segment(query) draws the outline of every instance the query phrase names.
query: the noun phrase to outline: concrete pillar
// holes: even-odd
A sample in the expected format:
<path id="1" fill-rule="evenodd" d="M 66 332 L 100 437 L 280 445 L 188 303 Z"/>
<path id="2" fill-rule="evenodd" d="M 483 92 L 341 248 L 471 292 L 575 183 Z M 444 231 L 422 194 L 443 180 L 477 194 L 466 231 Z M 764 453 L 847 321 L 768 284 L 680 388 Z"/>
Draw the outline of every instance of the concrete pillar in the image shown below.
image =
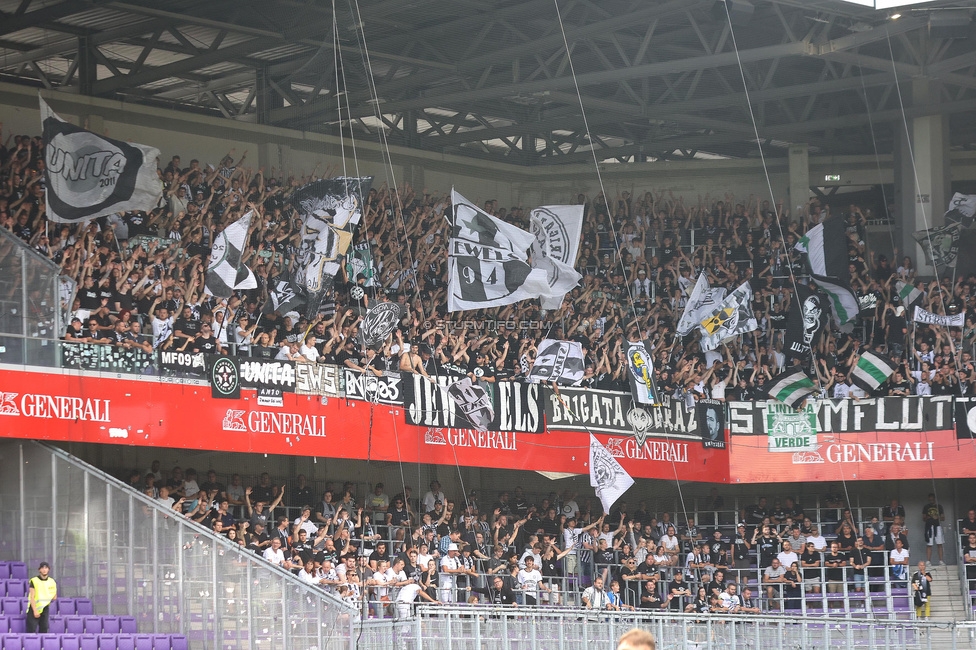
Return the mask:
<path id="1" fill-rule="evenodd" d="M 921 276 L 935 277 L 935 269 L 926 262 L 923 251 L 912 236 L 914 232 L 943 225 L 943 217 L 950 195 L 948 116 L 940 115 L 931 115 L 908 120 L 908 131 L 911 141 L 906 140 L 904 124 L 895 126 L 898 133 L 894 164 L 896 179 L 896 194 L 900 215 L 902 249 L 912 256 Z M 926 79 L 918 79 L 911 82 L 912 105 L 922 105 L 938 101 L 940 88 L 937 81 Z"/>
<path id="2" fill-rule="evenodd" d="M 92 114 L 84 114 L 79 116 L 79 126 L 100 135 L 111 137 L 119 137 L 116 135 L 114 136 L 110 133 L 106 134 L 104 119 L 102 115 Z"/>
<path id="3" fill-rule="evenodd" d="M 804 213 L 809 199 L 811 195 L 809 173 L 809 157 L 808 144 L 794 144 L 789 147 L 788 155 L 789 167 L 789 202 L 784 204 L 784 209 L 789 208 L 794 219 Z"/>

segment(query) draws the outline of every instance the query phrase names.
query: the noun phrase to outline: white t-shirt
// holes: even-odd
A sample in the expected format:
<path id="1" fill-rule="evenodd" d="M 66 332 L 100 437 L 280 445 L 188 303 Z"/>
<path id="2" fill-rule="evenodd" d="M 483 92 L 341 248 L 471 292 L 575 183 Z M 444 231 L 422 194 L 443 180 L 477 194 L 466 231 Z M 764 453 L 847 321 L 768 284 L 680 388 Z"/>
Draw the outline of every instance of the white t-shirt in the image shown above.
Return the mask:
<path id="1" fill-rule="evenodd" d="M 459 568 L 459 562 L 457 558 L 453 558 L 449 556 L 445 556 L 440 563 L 441 572 L 438 574 L 439 578 L 439 586 L 442 588 L 452 588 L 455 584 L 455 574 L 446 572 L 445 569 L 456 570 Z"/>
<path id="2" fill-rule="evenodd" d="M 317 361 L 319 356 L 320 356 L 318 350 L 313 346 L 308 346 L 304 343 L 300 348 L 300 354 L 304 357 L 309 361 L 313 363 Z"/>
<path id="3" fill-rule="evenodd" d="M 396 597 L 396 601 L 400 603 L 411 603 L 415 601 L 422 588 L 419 584 L 411 583 L 400 588 L 399 592 Z"/>
<path id="4" fill-rule="evenodd" d="M 794 551 L 787 552 L 782 550 L 777 556 L 782 566 L 788 568 L 795 562 L 798 563 L 800 559 Z"/>
<path id="5" fill-rule="evenodd" d="M 722 607 L 727 609 L 730 613 L 738 611 L 742 605 L 738 594 L 733 595 L 723 591 L 719 595 Z"/>
<path id="6" fill-rule="evenodd" d="M 813 543 L 815 549 L 819 552 L 824 552 L 826 545 L 826 541 L 823 536 L 819 534 L 815 536 L 810 536 L 806 538 L 806 543 Z"/>
<path id="7" fill-rule="evenodd" d="M 269 546 L 263 553 L 263 557 L 270 562 L 279 566 L 283 565 L 285 561 L 285 557 L 283 552 L 280 548 L 276 550 Z"/>
<path id="8" fill-rule="evenodd" d="M 529 571 L 522 569 L 518 572 L 518 583 L 526 595 L 538 599 L 538 585 L 543 579 L 541 572 L 537 569 Z"/>
<path id="9" fill-rule="evenodd" d="M 299 571 L 298 576 L 300 580 L 309 584 L 317 584 L 321 577 L 317 575 L 317 571 L 313 569 L 311 573 L 307 572 L 304 568 Z"/>
<path id="10" fill-rule="evenodd" d="M 301 524 L 300 530 L 305 530 L 307 534 L 309 540 L 315 537 L 318 530 L 317 526 L 309 520 L 306 520 L 303 524 L 300 516 L 293 521 L 293 526 Z"/>
<path id="11" fill-rule="evenodd" d="M 910 555 L 909 550 L 904 548 L 900 550 L 896 548 L 890 551 L 890 560 L 892 564 L 902 562 L 908 559 L 909 555 Z"/>
<path id="12" fill-rule="evenodd" d="M 375 597 L 377 599 L 389 596 L 389 587 L 386 585 L 395 580 L 395 575 L 391 569 L 388 569 L 384 572 L 374 572 L 372 577 L 373 581 L 379 583 L 373 586 Z"/>
<path id="13" fill-rule="evenodd" d="M 660 543 L 666 550 L 671 551 L 679 549 L 679 542 L 676 536 L 663 535 L 660 540 Z"/>

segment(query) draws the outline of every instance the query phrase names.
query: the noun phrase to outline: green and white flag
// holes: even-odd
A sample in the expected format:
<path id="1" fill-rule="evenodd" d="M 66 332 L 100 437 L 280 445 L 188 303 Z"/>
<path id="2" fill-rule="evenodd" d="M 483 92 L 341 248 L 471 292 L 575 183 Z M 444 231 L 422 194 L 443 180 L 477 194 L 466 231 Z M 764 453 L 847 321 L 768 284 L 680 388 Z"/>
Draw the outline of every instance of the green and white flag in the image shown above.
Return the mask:
<path id="1" fill-rule="evenodd" d="M 896 281 L 896 289 L 902 304 L 907 307 L 912 305 L 923 297 L 923 292 L 911 284 L 901 281 Z"/>
<path id="2" fill-rule="evenodd" d="M 788 370 L 773 378 L 767 391 L 770 398 L 786 404 L 792 408 L 796 408 L 811 394 L 816 390 L 814 383 L 807 375 L 803 369 L 797 367 Z"/>
<path id="3" fill-rule="evenodd" d="M 893 373 L 898 365 L 887 357 L 870 351 L 865 351 L 861 355 L 855 367 L 851 373 L 851 381 L 869 393 L 877 390 Z"/>
<path id="4" fill-rule="evenodd" d="M 832 218 L 811 228 L 799 241 L 795 247 L 799 251 L 806 253 L 809 270 L 812 278 L 821 289 L 828 294 L 829 302 L 835 324 L 841 326 L 853 321 L 861 310 L 856 296 L 851 288 L 849 263 L 847 249 L 846 225 L 842 219 Z"/>

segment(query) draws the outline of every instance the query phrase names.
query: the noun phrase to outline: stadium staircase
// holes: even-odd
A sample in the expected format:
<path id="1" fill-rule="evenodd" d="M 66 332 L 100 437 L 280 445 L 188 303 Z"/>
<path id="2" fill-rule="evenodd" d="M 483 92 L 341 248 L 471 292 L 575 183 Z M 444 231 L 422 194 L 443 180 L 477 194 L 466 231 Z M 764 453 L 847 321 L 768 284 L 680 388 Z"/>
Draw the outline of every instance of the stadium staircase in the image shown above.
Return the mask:
<path id="1" fill-rule="evenodd" d="M 931 616 L 930 621 L 938 623 L 950 623 L 967 619 L 965 598 L 962 594 L 958 567 L 954 565 L 948 565 L 944 566 L 936 564 L 928 568 L 933 578 L 933 590 L 931 600 Z M 933 647 L 951 648 L 953 635 L 947 626 L 947 629 L 935 628 L 930 631 Z"/>

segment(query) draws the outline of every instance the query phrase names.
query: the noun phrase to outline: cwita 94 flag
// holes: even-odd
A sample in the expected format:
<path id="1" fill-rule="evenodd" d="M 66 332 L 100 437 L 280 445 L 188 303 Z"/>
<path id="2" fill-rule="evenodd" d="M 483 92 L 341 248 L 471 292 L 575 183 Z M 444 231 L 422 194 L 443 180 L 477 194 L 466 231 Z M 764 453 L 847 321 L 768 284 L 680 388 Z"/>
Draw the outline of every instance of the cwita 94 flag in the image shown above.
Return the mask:
<path id="1" fill-rule="evenodd" d="M 452 189 L 452 202 L 454 218 L 448 253 L 448 312 L 508 305 L 522 300 L 549 295 L 551 291 L 546 270 L 531 267 L 528 261 L 528 251 L 537 240 L 533 235 L 486 213 Z"/>
<path id="2" fill-rule="evenodd" d="M 571 385 L 583 380 L 585 372 L 585 362 L 582 347 L 579 342 L 548 339 L 544 339 L 538 346 L 538 353 L 531 370 L 527 375 L 528 383 L 537 383 L 541 381 L 551 381 L 561 385 Z"/>
<path id="3" fill-rule="evenodd" d="M 794 409 L 798 408 L 806 398 L 816 390 L 814 383 L 800 367 L 793 367 L 771 379 L 767 392 L 770 398 L 783 403 Z"/>
<path id="4" fill-rule="evenodd" d="M 613 504 L 634 484 L 634 480 L 604 446 L 590 433 L 589 469 L 590 473 L 590 483 L 601 502 L 604 512 L 608 514 Z"/>
<path id="5" fill-rule="evenodd" d="M 108 138 L 68 123 L 51 110 L 44 100 L 40 98 L 40 108 L 44 145 L 46 214 L 51 221 L 70 223 L 81 222 L 115 213 L 130 211 L 146 211 L 154 209 L 162 197 L 163 188 L 157 172 L 158 149 Z"/>
<path id="6" fill-rule="evenodd" d="M 252 214 L 249 210 L 240 220 L 228 226 L 215 237 L 206 274 L 205 291 L 217 298 L 229 298 L 235 290 L 257 288 L 257 282 L 253 272 L 242 262 L 243 249 L 246 243 Z"/>
<path id="7" fill-rule="evenodd" d="M 894 372 L 897 366 L 892 360 L 883 355 L 869 351 L 863 351 L 855 367 L 851 372 L 851 381 L 869 393 L 877 390 Z"/>

